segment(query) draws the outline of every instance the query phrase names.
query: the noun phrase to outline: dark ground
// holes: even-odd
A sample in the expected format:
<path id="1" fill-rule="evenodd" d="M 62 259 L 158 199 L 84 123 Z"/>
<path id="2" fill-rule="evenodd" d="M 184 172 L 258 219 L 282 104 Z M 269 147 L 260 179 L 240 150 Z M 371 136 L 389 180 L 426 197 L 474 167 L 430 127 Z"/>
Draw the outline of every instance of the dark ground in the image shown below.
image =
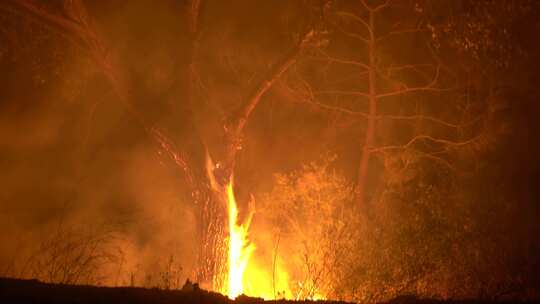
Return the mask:
<path id="1" fill-rule="evenodd" d="M 133 287 L 106 287 L 75 285 L 50 284 L 41 282 L 36 280 L 20 280 L 16 279 L 0 278 L 0 303 L 75 303 L 79 304 L 88 303 L 149 303 L 153 304 L 170 303 L 213 303 L 228 304 L 237 303 L 248 304 L 261 303 L 266 302 L 261 299 L 242 296 L 233 301 L 218 293 L 205 291 L 191 284 L 187 287 L 187 283 L 182 290 L 172 290 L 152 289 Z M 271 302 L 285 303 L 294 302 L 296 301 L 273 301 Z M 332 303 L 337 304 L 346 302 L 328 301 L 327 303 Z M 306 301 L 303 303 L 316 303 L 313 301 Z"/>
<path id="2" fill-rule="evenodd" d="M 24 280 L 0 278 L 0 303 L 78 303 L 149 303 L 153 304 L 168 303 L 218 303 L 229 304 L 233 303 L 246 304 L 265 303 L 263 299 L 242 296 L 233 301 L 220 294 L 199 289 L 192 285 L 186 286 L 181 290 L 167 290 L 130 287 L 104 287 L 71 285 L 49 284 L 34 280 Z M 515 303 L 510 301 L 506 302 L 496 302 L 472 300 L 456 301 L 446 301 L 426 299 L 418 299 L 413 296 L 402 296 L 387 302 L 388 304 L 429 303 Z M 332 301 L 300 301 L 307 304 L 313 303 L 346 304 L 346 302 Z M 287 303 L 298 303 L 298 301 L 279 300 L 266 302 L 286 304 Z M 521 302 L 525 303 L 535 303 L 533 302 Z"/>

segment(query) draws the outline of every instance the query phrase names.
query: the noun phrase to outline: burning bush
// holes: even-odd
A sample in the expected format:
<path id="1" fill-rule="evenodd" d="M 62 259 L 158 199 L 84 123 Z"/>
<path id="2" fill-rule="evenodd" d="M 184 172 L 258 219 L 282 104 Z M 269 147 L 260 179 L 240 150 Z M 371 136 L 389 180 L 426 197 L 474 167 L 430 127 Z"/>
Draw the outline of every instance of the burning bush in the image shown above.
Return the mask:
<path id="1" fill-rule="evenodd" d="M 353 228 L 358 219 L 350 212 L 352 187 L 347 183 L 344 177 L 330 168 L 333 157 L 318 163 L 311 163 L 292 173 L 275 175 L 276 183 L 274 188 L 264 199 L 264 213 L 279 237 L 279 243 L 275 245 L 275 259 L 281 256 L 287 256 L 286 267 L 289 271 L 292 293 L 297 298 L 335 297 L 343 287 L 341 278 L 353 259 L 352 251 L 356 232 Z"/>
<path id="2" fill-rule="evenodd" d="M 499 295 L 518 291 L 520 279 L 512 274 L 525 272 L 512 265 L 511 251 L 520 249 L 501 245 L 516 242 L 495 233 L 498 228 L 488 223 L 482 223 L 481 218 L 487 218 L 485 214 L 474 214 L 478 206 L 455 180 L 453 175 L 432 164 L 413 162 L 408 169 L 407 176 L 404 183 L 396 183 L 394 179 L 388 178 L 381 191 L 363 211 L 353 206 L 353 190 L 350 183 L 340 174 L 332 169 L 332 157 L 321 162 L 308 164 L 289 174 L 275 174 L 275 187 L 263 199 L 263 212 L 257 212 L 257 220 L 265 219 L 274 230 L 273 260 L 282 263 L 289 276 L 289 285 L 293 297 L 300 298 L 322 297 L 368 302 L 387 300 L 403 294 L 416 294 L 423 297 L 448 298 L 483 297 L 487 295 Z M 500 198 L 491 201 L 493 208 L 503 208 L 505 204 Z M 479 248 L 491 248 L 498 254 L 491 254 Z M 498 225 L 508 225 L 501 218 Z M 385 174 L 396 175 L 387 168 Z M 488 280 L 485 272 L 494 274 Z M 509 285 L 500 282 L 515 282 Z M 499 269 L 496 275 L 493 269 Z"/>

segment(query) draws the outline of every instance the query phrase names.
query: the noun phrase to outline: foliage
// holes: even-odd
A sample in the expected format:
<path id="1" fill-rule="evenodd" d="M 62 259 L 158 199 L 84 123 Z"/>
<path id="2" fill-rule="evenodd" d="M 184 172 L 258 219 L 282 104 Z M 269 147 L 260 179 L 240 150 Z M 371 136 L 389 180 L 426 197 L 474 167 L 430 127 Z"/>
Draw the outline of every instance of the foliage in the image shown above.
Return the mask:
<path id="1" fill-rule="evenodd" d="M 294 280 L 298 281 L 298 288 L 292 292 L 300 297 L 309 298 L 321 293 L 329 294 L 339 287 L 335 284 L 343 271 L 347 267 L 353 243 L 351 226 L 352 214 L 349 210 L 350 206 L 352 189 L 343 176 L 330 169 L 330 164 L 334 158 L 328 158 L 319 163 L 311 163 L 292 173 L 275 175 L 275 185 L 273 189 L 263 200 L 264 211 L 274 225 L 279 228 L 283 245 L 281 245 L 282 250 L 289 252 L 294 252 L 295 265 L 301 265 L 302 269 L 297 272 Z"/>
<path id="2" fill-rule="evenodd" d="M 521 255 L 525 252 L 516 238 L 521 234 L 513 226 L 515 218 L 524 215 L 505 216 L 511 209 L 507 198 L 489 194 L 491 187 L 484 183 L 497 176 L 486 172 L 478 173 L 485 176 L 459 176 L 442 165 L 417 159 L 405 169 L 405 179 L 397 183 L 395 176 L 399 175 L 392 166 L 385 168 L 383 190 L 367 215 L 351 207 L 352 197 L 350 182 L 331 168 L 333 158 L 328 158 L 318 163 L 311 163 L 289 174 L 276 174 L 276 185 L 265 199 L 265 211 L 282 235 L 281 253 L 294 258 L 296 265 L 302 265 L 302 270 L 295 277 L 299 285 L 313 293 L 319 293 L 331 298 L 362 302 L 384 301 L 405 294 L 434 298 L 480 298 L 499 299 L 505 296 L 513 297 L 530 291 L 532 281 L 526 277 L 533 262 Z M 473 180 L 483 181 L 472 188 L 465 185 Z M 516 260 L 526 264 L 516 264 Z M 297 294 L 303 291 L 298 287 Z"/>
<path id="3" fill-rule="evenodd" d="M 436 3 L 428 11 L 431 16 L 428 27 L 431 33 L 434 46 L 438 48 L 448 48 L 455 49 L 476 61 L 488 63 L 496 68 L 507 68 L 515 64 L 516 59 L 527 55 L 527 49 L 520 41 L 523 30 L 529 31 L 538 26 L 536 19 L 539 7 L 537 2 L 528 0 L 522 1 L 512 1 L 504 0 L 500 1 L 488 0 L 480 1 L 456 1 L 448 3 Z"/>

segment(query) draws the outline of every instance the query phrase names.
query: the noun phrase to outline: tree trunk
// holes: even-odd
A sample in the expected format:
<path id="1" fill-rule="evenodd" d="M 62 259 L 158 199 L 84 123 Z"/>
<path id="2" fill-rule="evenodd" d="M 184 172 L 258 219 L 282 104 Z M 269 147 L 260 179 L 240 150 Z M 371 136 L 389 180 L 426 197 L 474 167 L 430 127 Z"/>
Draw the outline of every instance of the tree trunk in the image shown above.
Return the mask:
<path id="1" fill-rule="evenodd" d="M 360 208 L 365 208 L 367 174 L 368 174 L 369 165 L 371 150 L 373 146 L 375 131 L 376 133 L 377 100 L 376 79 L 376 61 L 375 57 L 376 47 L 374 20 L 375 12 L 371 11 L 369 13 L 369 29 L 368 52 L 369 61 L 368 66 L 368 83 L 369 89 L 368 93 L 369 111 L 367 117 L 367 124 L 364 137 L 365 138 L 358 170 L 357 181 L 355 188 L 355 196 L 356 206 Z"/>

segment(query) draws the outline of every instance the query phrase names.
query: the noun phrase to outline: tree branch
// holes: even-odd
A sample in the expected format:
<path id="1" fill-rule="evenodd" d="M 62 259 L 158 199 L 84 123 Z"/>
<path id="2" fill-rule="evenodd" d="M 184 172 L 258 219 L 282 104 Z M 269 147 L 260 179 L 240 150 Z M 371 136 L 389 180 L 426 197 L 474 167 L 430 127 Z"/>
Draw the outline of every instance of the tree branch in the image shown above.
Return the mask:
<path id="1" fill-rule="evenodd" d="M 438 65 L 426 63 L 418 63 L 414 64 L 408 64 L 397 66 L 391 66 L 384 68 L 388 73 L 390 73 L 403 70 L 411 69 L 418 70 L 418 68 L 423 67 L 429 67 L 436 68 Z"/>
<path id="2" fill-rule="evenodd" d="M 390 2 L 390 0 L 385 0 L 384 2 L 377 6 L 373 8 L 372 9 L 373 12 L 376 12 L 385 8 L 389 6 Z"/>
<path id="3" fill-rule="evenodd" d="M 241 107 L 238 115 L 236 116 L 234 121 L 226 127 L 227 131 L 233 131 L 234 136 L 239 136 L 242 132 L 248 118 L 256 106 L 260 101 L 261 97 L 271 88 L 275 81 L 281 77 L 296 61 L 299 53 L 307 47 L 309 43 L 313 42 L 315 34 L 315 30 L 310 30 L 304 35 L 299 44 L 294 47 L 278 62 L 271 68 L 266 77 L 262 79 L 249 96 Z"/>
<path id="4" fill-rule="evenodd" d="M 323 91 L 315 91 L 314 94 L 317 95 L 333 95 L 352 96 L 359 96 L 369 98 L 369 94 L 364 92 L 359 91 L 355 91 L 335 90 L 325 90 Z"/>
<path id="5" fill-rule="evenodd" d="M 463 125 L 455 123 L 448 122 L 442 119 L 441 119 L 431 116 L 419 114 L 415 114 L 417 115 L 381 115 L 377 116 L 377 119 L 383 120 L 381 119 L 403 120 L 423 120 L 428 121 L 452 128 L 461 128 Z"/>
<path id="6" fill-rule="evenodd" d="M 392 36 L 407 34 L 410 34 L 423 32 L 427 32 L 427 30 L 419 27 L 416 27 L 418 28 L 399 30 L 397 31 L 391 31 L 386 33 L 386 34 L 380 36 L 375 40 L 378 42 L 382 41 L 391 37 Z"/>
<path id="7" fill-rule="evenodd" d="M 345 35 L 360 41 L 366 44 L 369 44 L 369 39 L 359 34 L 351 32 L 348 31 L 341 26 L 340 26 L 338 22 L 333 23 L 333 25 L 340 31 L 345 34 Z"/>
<path id="8" fill-rule="evenodd" d="M 370 34 L 371 36 L 372 30 L 372 29 L 368 22 L 363 19 L 352 13 L 341 11 L 335 13 L 340 16 L 348 17 L 359 23 L 365 27 L 366 29 Z M 363 38 L 361 39 L 367 42 L 369 40 L 366 38 L 361 37 Z"/>
<path id="9" fill-rule="evenodd" d="M 417 142 L 426 140 L 434 143 L 444 145 L 448 147 L 461 147 L 466 145 L 471 144 L 479 138 L 479 135 L 464 141 L 454 141 L 446 139 L 437 138 L 429 135 L 417 135 L 411 139 L 406 143 L 402 145 L 391 145 L 378 147 L 371 149 L 371 152 L 380 152 L 384 151 L 391 150 L 405 149 L 410 148 L 416 144 Z"/>
<path id="10" fill-rule="evenodd" d="M 299 80 L 302 82 L 305 93 L 304 94 L 300 93 L 296 94 L 296 91 L 288 87 L 285 83 L 281 82 L 282 86 L 286 90 L 288 94 L 291 94 L 294 99 L 307 104 L 321 108 L 325 110 L 344 113 L 349 115 L 366 117 L 369 116 L 365 113 L 360 111 L 356 111 L 337 106 L 329 105 L 318 101 L 310 85 L 304 80 Z"/>
<path id="11" fill-rule="evenodd" d="M 348 59 L 342 59 L 330 56 L 325 52 L 321 50 L 318 50 L 319 52 L 324 58 L 330 62 L 333 62 L 341 64 L 357 66 L 367 71 L 370 67 L 368 65 L 362 62 L 354 60 Z"/>
<path id="12" fill-rule="evenodd" d="M 374 13 L 385 8 L 389 5 L 390 1 L 391 0 L 386 0 L 382 3 L 374 7 L 370 7 L 365 1 L 366 0 L 360 0 L 361 4 L 363 5 L 365 9 L 371 13 Z"/>
<path id="13" fill-rule="evenodd" d="M 432 80 L 427 85 L 420 87 L 409 87 L 401 81 L 402 88 L 398 90 L 390 92 L 379 94 L 376 97 L 377 99 L 402 95 L 414 92 L 423 91 L 427 91 L 442 92 L 451 90 L 451 88 L 438 88 L 434 86 L 437 84 L 440 73 L 440 66 L 438 66 L 436 70 L 435 74 Z"/>

